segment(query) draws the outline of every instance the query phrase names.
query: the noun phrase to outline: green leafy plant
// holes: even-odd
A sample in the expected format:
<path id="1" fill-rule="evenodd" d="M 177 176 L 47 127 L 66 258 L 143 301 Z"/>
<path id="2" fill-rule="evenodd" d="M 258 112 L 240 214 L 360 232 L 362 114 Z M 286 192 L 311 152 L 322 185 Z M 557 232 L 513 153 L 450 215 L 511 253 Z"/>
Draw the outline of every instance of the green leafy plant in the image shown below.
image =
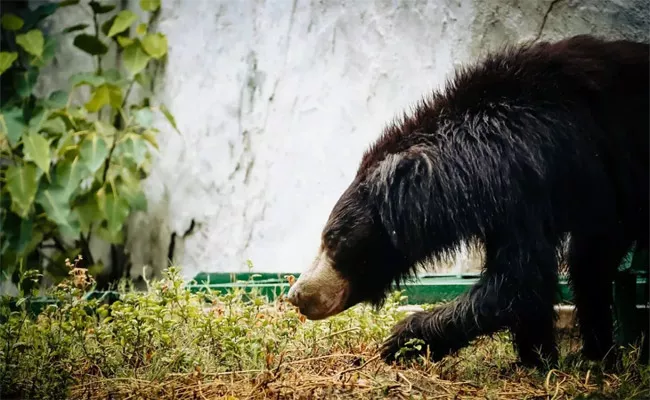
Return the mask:
<path id="1" fill-rule="evenodd" d="M 149 173 L 153 151 L 157 149 L 157 129 L 153 126 L 154 112 L 160 112 L 178 132 L 173 116 L 163 105 L 152 105 L 150 101 L 155 70 L 165 61 L 168 47 L 165 34 L 150 31 L 151 23 L 160 10 L 160 1 L 142 0 L 139 6 L 150 17 L 147 23 L 138 22 L 138 16 L 130 10 L 117 11 L 115 5 L 92 1 L 84 5 L 77 0 L 68 0 L 55 4 L 49 3 L 2 16 L 2 51 L 0 55 L 0 73 L 3 82 L 12 84 L 11 90 L 4 90 L 0 111 L 0 179 L 2 183 L 0 221 L 0 254 L 2 258 L 0 280 L 13 276 L 14 281 L 18 280 L 17 266 L 24 264 L 43 271 L 56 280 L 65 275 L 63 260 L 82 253 L 87 267 L 101 270 L 102 264 L 94 259 L 89 245 L 93 234 L 117 247 L 125 241 L 124 226 L 130 213 L 148 208 L 140 183 Z M 42 69 L 52 62 L 61 39 L 74 34 L 73 45 L 86 57 L 94 57 L 95 70 L 70 75 L 68 87 L 40 97 L 34 88 Z M 54 33 L 48 33 L 39 28 L 39 23 L 64 7 L 82 7 L 90 15 L 89 19 Z M 104 69 L 105 57 L 111 48 L 115 48 L 123 68 Z M 134 87 L 138 87 L 144 98 L 138 103 L 129 99 Z M 89 93 L 87 102 L 75 101 L 76 93 Z M 131 28 L 136 25 L 135 33 L 131 35 Z"/>

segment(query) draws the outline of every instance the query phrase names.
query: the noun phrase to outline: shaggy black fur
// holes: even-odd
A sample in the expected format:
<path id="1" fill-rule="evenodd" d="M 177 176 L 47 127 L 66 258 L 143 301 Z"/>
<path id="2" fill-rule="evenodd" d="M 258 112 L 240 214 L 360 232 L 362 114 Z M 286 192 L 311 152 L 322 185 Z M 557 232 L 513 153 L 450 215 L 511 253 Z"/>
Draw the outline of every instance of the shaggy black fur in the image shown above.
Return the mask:
<path id="1" fill-rule="evenodd" d="M 554 304 L 557 287 L 558 249 L 567 232 L 571 235 L 568 260 L 583 341 L 583 354 L 592 360 L 604 357 L 612 345 L 611 284 L 618 263 L 634 242 L 647 247 L 649 223 L 649 45 L 624 41 L 604 41 L 590 36 L 577 36 L 554 43 L 540 43 L 508 48 L 458 72 L 446 89 L 421 102 L 411 115 L 391 125 L 364 156 L 354 181 L 336 204 L 323 232 L 323 246 L 335 268 L 349 280 L 352 288 L 348 306 L 367 300 L 379 306 L 390 287 L 412 274 L 421 262 L 450 253 L 461 241 L 479 240 L 485 245 L 486 257 L 481 281 L 455 302 L 428 312 L 417 313 L 400 322 L 384 346 L 382 354 L 387 361 L 411 338 L 424 339 L 436 360 L 467 345 L 476 337 L 509 328 L 522 363 L 539 366 L 543 357 L 553 362 L 558 358 L 554 335 Z"/>

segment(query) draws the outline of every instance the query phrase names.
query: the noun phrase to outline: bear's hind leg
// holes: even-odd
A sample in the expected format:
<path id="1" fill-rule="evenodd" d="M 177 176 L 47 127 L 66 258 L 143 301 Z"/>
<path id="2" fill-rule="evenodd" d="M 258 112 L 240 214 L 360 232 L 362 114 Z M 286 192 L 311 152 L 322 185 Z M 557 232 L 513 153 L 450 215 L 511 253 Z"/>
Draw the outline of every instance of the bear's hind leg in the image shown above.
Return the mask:
<path id="1" fill-rule="evenodd" d="M 612 283 L 617 266 L 631 245 L 630 241 L 625 240 L 622 235 L 583 235 L 572 233 L 569 247 L 568 262 L 571 282 L 574 294 L 580 331 L 583 342 L 582 352 L 585 357 L 595 361 L 602 360 L 611 350 L 613 346 L 613 329 L 611 305 L 613 301 L 612 290 Z"/>
<path id="2" fill-rule="evenodd" d="M 546 362 L 553 366 L 558 360 L 558 354 L 555 337 L 555 312 L 553 307 L 557 276 L 554 271 L 540 271 L 539 273 L 550 275 L 541 280 L 538 288 L 526 287 L 519 295 L 519 299 L 515 302 L 516 312 L 510 327 L 513 338 L 513 343 L 522 364 L 528 366 L 543 367 Z"/>

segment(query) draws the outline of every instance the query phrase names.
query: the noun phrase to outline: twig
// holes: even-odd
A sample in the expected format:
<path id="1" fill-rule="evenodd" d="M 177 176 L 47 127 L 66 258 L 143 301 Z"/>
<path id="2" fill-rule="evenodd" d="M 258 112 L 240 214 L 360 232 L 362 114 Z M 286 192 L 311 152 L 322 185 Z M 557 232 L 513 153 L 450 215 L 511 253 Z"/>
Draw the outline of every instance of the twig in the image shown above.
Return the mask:
<path id="1" fill-rule="evenodd" d="M 412 390 L 413 386 L 413 385 L 402 373 L 398 372 L 397 375 L 409 385 L 407 392 L 410 392 Z"/>
<path id="2" fill-rule="evenodd" d="M 321 341 L 325 339 L 328 339 L 335 336 L 345 333 L 355 331 L 357 331 L 361 329 L 358 327 L 354 327 L 352 328 L 351 328 L 335 332 L 322 337 L 317 339 L 317 341 Z"/>
<path id="3" fill-rule="evenodd" d="M 378 354 L 370 359 L 360 366 L 349 368 L 338 373 L 337 372 L 337 377 L 339 377 L 344 374 L 347 373 L 362 369 L 369 364 L 379 359 L 380 355 Z"/>
<path id="4" fill-rule="evenodd" d="M 303 359 L 295 360 L 288 363 L 287 364 L 291 365 L 296 364 L 319 360 L 332 358 L 347 357 L 359 357 L 359 355 L 355 354 L 349 354 L 345 353 L 347 354 L 331 354 L 320 356 Z"/>
<path id="5" fill-rule="evenodd" d="M 159 386 L 163 383 L 154 383 L 154 382 L 142 379 L 127 377 L 117 377 L 113 378 L 104 378 L 82 383 L 72 386 L 72 388 L 75 388 L 87 386 L 94 384 L 111 382 L 116 381 L 127 381 L 136 382 L 149 385 L 155 386 Z M 169 374 L 172 375 L 174 374 Z"/>
<path id="6" fill-rule="evenodd" d="M 269 370 L 257 369 L 252 369 L 248 370 L 242 370 L 230 371 L 214 373 L 204 373 L 203 376 L 225 376 L 241 374 L 250 373 L 260 373 Z M 188 374 L 186 373 L 170 373 L 169 376 L 185 376 Z"/>

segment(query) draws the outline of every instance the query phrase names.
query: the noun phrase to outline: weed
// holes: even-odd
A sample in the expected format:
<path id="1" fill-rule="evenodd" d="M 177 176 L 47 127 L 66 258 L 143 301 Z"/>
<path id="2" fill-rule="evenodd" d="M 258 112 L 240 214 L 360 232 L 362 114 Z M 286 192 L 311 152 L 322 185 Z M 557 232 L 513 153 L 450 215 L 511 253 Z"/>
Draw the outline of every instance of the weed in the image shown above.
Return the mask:
<path id="1" fill-rule="evenodd" d="M 70 277 L 47 294 L 57 300 L 36 316 L 29 313 L 34 296 L 26 293 L 19 301 L 4 298 L 0 307 L 0 395 L 3 399 L 18 398 L 146 398 L 153 399 L 176 398 L 481 398 L 507 399 L 546 398 L 562 399 L 596 395 L 608 398 L 642 398 L 650 395 L 650 372 L 637 363 L 638 353 L 634 348 L 626 354 L 617 374 L 605 373 L 598 365 L 565 356 L 576 349 L 576 339 L 566 338 L 562 341 L 562 362 L 559 368 L 546 373 L 512 366 L 516 360 L 508 334 L 479 339 L 471 347 L 434 364 L 422 358 L 400 366 L 388 366 L 378 359 L 377 350 L 393 325 L 406 315 L 399 307 L 405 299 L 400 292 L 394 292 L 380 311 L 359 305 L 325 321 L 308 321 L 283 300 L 271 301 L 254 290 L 247 292 L 239 288 L 223 295 L 209 290 L 193 293 L 186 289 L 177 267 L 166 270 L 162 280 L 148 283 L 147 291 L 137 292 L 122 286 L 120 299 L 110 304 L 83 296 L 93 282 L 86 272 L 69 262 Z M 402 350 L 423 345 L 414 342 Z"/>

